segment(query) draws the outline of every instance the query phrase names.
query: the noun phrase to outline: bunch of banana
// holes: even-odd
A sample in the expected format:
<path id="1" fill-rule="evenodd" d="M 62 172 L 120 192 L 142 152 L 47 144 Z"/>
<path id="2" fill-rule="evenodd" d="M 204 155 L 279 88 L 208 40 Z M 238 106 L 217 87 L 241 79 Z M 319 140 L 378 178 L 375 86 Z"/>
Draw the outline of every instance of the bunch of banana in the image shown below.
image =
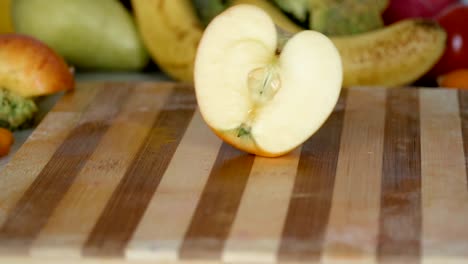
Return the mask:
<path id="1" fill-rule="evenodd" d="M 11 1 L 13 0 L 1 0 L 0 3 L 0 34 L 9 33 L 13 32 L 13 30 L 12 19 L 10 10 L 11 8 Z"/>
<path id="2" fill-rule="evenodd" d="M 409 84 L 416 80 L 427 72 L 440 58 L 445 48 L 446 32 L 435 23 L 425 20 L 412 19 L 403 21 L 384 27 L 380 27 L 367 32 L 341 36 L 330 36 L 338 49 L 342 58 L 344 73 L 343 86 L 399 86 Z M 156 63 L 167 73 L 175 79 L 183 81 L 192 82 L 193 65 L 199 40 L 203 34 L 204 26 L 218 11 L 212 12 L 205 10 L 205 14 L 197 13 L 196 7 L 207 1 L 197 0 L 131 0 L 144 42 Z M 230 5 L 245 4 L 250 4 L 258 6 L 270 14 L 278 26 L 289 32 L 294 33 L 305 29 L 296 22 L 292 20 L 268 0 L 231 0 Z"/>

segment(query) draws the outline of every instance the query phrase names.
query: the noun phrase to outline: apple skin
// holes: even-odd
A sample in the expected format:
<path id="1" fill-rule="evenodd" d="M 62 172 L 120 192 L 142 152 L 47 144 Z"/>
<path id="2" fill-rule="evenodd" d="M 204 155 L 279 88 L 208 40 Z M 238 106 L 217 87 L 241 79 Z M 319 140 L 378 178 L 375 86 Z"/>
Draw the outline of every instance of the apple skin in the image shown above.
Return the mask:
<path id="1" fill-rule="evenodd" d="M 74 88 L 74 77 L 63 58 L 42 42 L 32 37 L 16 34 L 4 34 L 0 36 L 0 86 L 4 88 L 12 91 L 23 97 L 32 97 L 50 94 L 60 91 L 69 90 Z"/>
<path id="2" fill-rule="evenodd" d="M 457 4 L 447 8 L 435 17 L 438 23 L 444 28 L 447 33 L 447 40 L 445 52 L 441 58 L 428 74 L 433 78 L 457 69 L 468 68 L 468 29 L 467 25 L 468 11 L 468 4 Z"/>
<path id="3" fill-rule="evenodd" d="M 226 143 L 236 148 L 244 151 L 251 154 L 268 158 L 274 158 L 282 156 L 290 152 L 295 148 L 289 149 L 279 152 L 272 153 L 272 152 L 265 151 L 256 145 L 252 138 L 247 138 L 245 139 L 237 137 L 237 133 L 235 131 L 229 132 L 220 131 L 208 125 L 208 126 L 214 133 L 217 136 Z M 207 125 L 206 119 L 205 122 Z"/>
<path id="4" fill-rule="evenodd" d="M 384 21 L 386 25 L 408 18 L 420 17 L 423 18 L 432 18 L 436 15 L 442 10 L 447 7 L 458 2 L 457 0 L 391 0 L 386 10 L 384 11 L 383 16 Z"/>

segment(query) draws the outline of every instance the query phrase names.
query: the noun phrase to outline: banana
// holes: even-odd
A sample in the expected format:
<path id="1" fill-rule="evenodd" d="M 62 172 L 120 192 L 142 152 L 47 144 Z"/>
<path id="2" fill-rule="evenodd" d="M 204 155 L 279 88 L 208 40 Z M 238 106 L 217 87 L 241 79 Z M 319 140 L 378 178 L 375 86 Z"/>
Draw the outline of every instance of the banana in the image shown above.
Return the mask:
<path id="1" fill-rule="evenodd" d="M 10 33 L 14 32 L 12 20 L 11 11 L 11 4 L 13 0 L 1 0 L 0 3 L 0 34 L 9 33 Z"/>
<path id="2" fill-rule="evenodd" d="M 357 35 L 344 37 L 334 37 L 332 40 L 339 51 L 342 59 L 344 71 L 343 86 L 383 86 L 390 87 L 406 85 L 415 81 L 427 72 L 439 59 L 445 50 L 446 33 L 437 23 L 427 20 L 410 19 L 398 22 L 381 29 Z"/>
<path id="3" fill-rule="evenodd" d="M 406 85 L 415 81 L 427 72 L 438 60 L 442 55 L 445 49 L 446 33 L 439 25 L 432 21 L 412 19 L 399 22 L 376 30 L 350 36 L 330 37 L 341 55 L 344 75 L 343 82 L 343 87 L 358 86 L 385 86 L 390 87 Z M 251 4 L 261 8 L 270 15 L 278 26 L 292 34 L 304 30 L 290 21 L 282 12 L 265 0 L 234 0 L 234 4 Z"/>
<path id="4" fill-rule="evenodd" d="M 438 61 L 445 49 L 446 33 L 437 23 L 424 20 L 413 19 L 403 21 L 372 31 L 351 36 L 331 37 L 341 56 L 344 71 L 343 86 L 385 86 L 390 87 L 406 85 L 411 83 L 423 75 Z M 193 82 L 193 65 L 199 40 L 203 33 L 203 27 L 198 18 L 190 0 L 132 0 L 138 24 L 145 43 L 154 60 L 163 70 L 175 79 L 189 82 Z M 292 33 L 297 33 L 303 29 L 292 22 L 272 4 L 265 0 L 233 0 L 232 4 L 252 4 L 261 8 L 269 14 L 278 26 Z"/>
<path id="5" fill-rule="evenodd" d="M 177 80 L 189 82 L 193 82 L 193 66 L 197 48 L 203 32 L 203 26 L 197 16 L 191 1 L 189 0 L 132 0 L 132 5 L 135 15 L 137 24 L 144 43 L 150 54 L 153 59 L 163 71 L 173 78 Z"/>
<path id="6" fill-rule="evenodd" d="M 191 0 L 131 0 L 137 24 L 144 43 L 152 58 L 161 69 L 163 71 L 171 77 L 176 80 L 188 82 L 193 82 L 193 68 L 197 47 L 203 33 L 204 27 L 197 15 L 196 11 Z M 239 4 L 251 4 L 256 5 L 263 9 L 272 15 L 277 23 L 286 30 L 293 32 L 298 32 L 304 29 L 296 25 L 285 16 L 282 16 L 281 11 L 267 1 L 263 0 L 234 0 L 230 5 Z"/>

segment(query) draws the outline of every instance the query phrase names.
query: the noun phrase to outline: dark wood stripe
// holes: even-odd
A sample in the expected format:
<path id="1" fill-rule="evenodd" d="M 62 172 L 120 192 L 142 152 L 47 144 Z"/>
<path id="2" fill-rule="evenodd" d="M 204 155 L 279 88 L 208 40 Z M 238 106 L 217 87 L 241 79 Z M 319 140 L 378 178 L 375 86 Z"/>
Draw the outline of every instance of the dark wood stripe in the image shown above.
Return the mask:
<path id="1" fill-rule="evenodd" d="M 173 156 L 176 149 L 194 113 L 195 107 L 195 96 L 192 90 L 176 87 L 173 91 L 165 105 L 157 117 L 149 134 L 142 147 L 138 152 L 123 178 L 112 195 L 86 242 L 83 251 L 84 255 L 91 256 L 123 256 L 124 249 L 136 228 Z"/>
<path id="2" fill-rule="evenodd" d="M 421 196 L 421 164 L 420 141 L 419 98 L 417 89 L 401 89 L 399 90 L 388 90 L 386 109 L 384 148 L 381 193 L 381 206 L 379 226 L 378 258 L 381 263 L 397 261 L 404 261 L 404 263 L 418 263 L 421 255 L 421 237 L 422 219 Z"/>
<path id="3" fill-rule="evenodd" d="M 235 149 L 227 144 L 223 144 L 211 172 L 187 232 L 180 250 L 180 258 L 187 259 L 219 260 L 226 240 L 237 212 L 244 189 L 254 161 L 254 156 Z"/>
<path id="4" fill-rule="evenodd" d="M 309 140 L 304 143 L 299 161 L 297 173 L 286 219 L 279 251 L 279 259 L 286 261 L 305 261 L 310 262 L 319 261 L 322 253 L 325 232 L 330 211 L 340 143 L 345 107 L 346 92 L 344 90 L 334 111 L 323 126 Z"/>
<path id="5" fill-rule="evenodd" d="M 465 160 L 465 165 L 467 177 L 467 184 L 468 182 L 468 92 L 463 90 L 459 90 L 458 93 L 459 105 L 459 109 L 461 121 L 462 134 L 463 138 L 463 144 Z M 467 187 L 468 189 L 468 184 Z"/>
<path id="6" fill-rule="evenodd" d="M 26 252 L 46 222 L 53 211 L 67 191 L 82 168 L 110 126 L 112 120 L 120 110 L 122 104 L 126 99 L 129 92 L 128 87 L 120 87 L 113 89 L 105 88 L 100 91 L 84 113 L 77 125 L 69 134 L 53 155 L 40 173 L 15 206 L 0 229 L 0 246 L 2 250 L 15 251 L 22 253 Z"/>

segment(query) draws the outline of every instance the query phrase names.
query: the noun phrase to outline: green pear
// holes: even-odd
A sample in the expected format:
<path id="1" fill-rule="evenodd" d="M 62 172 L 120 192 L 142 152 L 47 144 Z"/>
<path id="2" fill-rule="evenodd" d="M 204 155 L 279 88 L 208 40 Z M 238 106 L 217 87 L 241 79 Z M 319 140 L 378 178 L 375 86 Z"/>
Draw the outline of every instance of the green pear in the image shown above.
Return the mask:
<path id="1" fill-rule="evenodd" d="M 149 58 L 141 40 L 136 26 L 132 16 L 118 0 L 14 0 L 12 8 L 14 28 L 17 33 L 30 35 L 44 42 L 65 58 L 68 62 L 79 69 L 92 70 L 138 70 L 144 67 L 148 62 Z"/>

